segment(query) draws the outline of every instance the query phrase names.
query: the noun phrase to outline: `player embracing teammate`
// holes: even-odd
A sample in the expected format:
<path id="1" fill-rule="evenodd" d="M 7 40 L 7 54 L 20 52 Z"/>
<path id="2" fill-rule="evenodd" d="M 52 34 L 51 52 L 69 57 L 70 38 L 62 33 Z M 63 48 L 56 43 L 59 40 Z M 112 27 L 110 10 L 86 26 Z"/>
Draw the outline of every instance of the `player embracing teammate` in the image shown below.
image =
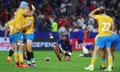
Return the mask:
<path id="1" fill-rule="evenodd" d="M 13 53 L 14 50 L 15 64 L 16 62 L 15 66 L 18 67 L 25 67 L 36 66 L 35 63 L 35 61 L 32 49 L 32 42 L 34 38 L 34 34 L 33 36 L 34 30 L 34 19 L 33 15 L 35 10 L 35 7 L 34 6 L 29 4 L 25 1 L 22 1 L 19 7 L 15 13 L 14 18 L 15 19 L 10 20 L 7 24 L 5 33 L 5 37 L 4 37 L 6 40 L 7 32 L 10 31 L 10 35 L 9 38 L 12 45 L 12 50 L 10 50 L 9 54 L 9 58 L 8 56 L 7 61 L 9 61 L 10 63 L 11 59 L 10 57 Z M 26 50 L 27 54 L 27 58 L 28 64 L 26 64 L 24 63 L 23 52 L 24 52 L 23 50 Z M 24 38 L 25 40 L 25 45 L 23 42 Z M 24 48 L 25 46 L 25 49 Z"/>
<path id="2" fill-rule="evenodd" d="M 115 43 L 118 44 L 116 43 L 118 39 L 117 34 L 113 33 L 114 28 L 115 28 L 113 19 L 111 19 L 113 18 L 105 14 L 105 8 L 102 7 L 98 8 L 97 8 L 90 13 L 89 16 L 90 17 L 91 17 L 97 20 L 98 24 L 98 33 L 95 39 L 95 46 L 92 57 L 91 62 L 89 66 L 84 68 L 86 70 L 93 71 L 94 69 L 94 65 L 96 61 L 98 51 L 102 49 L 106 51 L 107 54 L 105 54 L 103 55 L 108 57 L 106 58 L 107 57 L 103 57 L 104 60 L 108 60 L 108 67 L 104 70 L 107 71 L 112 71 L 113 63 L 113 54 L 114 56 L 113 52 L 115 52 L 111 49 L 115 49 L 111 47 L 114 46 L 116 46 Z"/>

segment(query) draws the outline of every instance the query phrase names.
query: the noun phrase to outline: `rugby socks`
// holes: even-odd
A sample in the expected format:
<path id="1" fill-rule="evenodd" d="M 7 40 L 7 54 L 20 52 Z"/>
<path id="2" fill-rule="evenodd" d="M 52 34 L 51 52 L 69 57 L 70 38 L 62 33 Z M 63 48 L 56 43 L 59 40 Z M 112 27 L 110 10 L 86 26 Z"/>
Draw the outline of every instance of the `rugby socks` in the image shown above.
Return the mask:
<path id="1" fill-rule="evenodd" d="M 102 58 L 102 68 L 106 67 L 106 59 L 104 58 Z"/>
<path id="2" fill-rule="evenodd" d="M 112 59 L 112 55 L 110 54 L 108 54 L 108 66 L 111 66 L 112 68 L 112 61 L 113 63 Z"/>
<path id="3" fill-rule="evenodd" d="M 31 56 L 30 52 L 27 52 L 27 60 L 30 60 L 31 58 Z"/>
<path id="4" fill-rule="evenodd" d="M 31 64 L 30 58 L 31 60 L 31 56 L 30 52 L 27 52 L 27 63 L 30 64 Z"/>
<path id="5" fill-rule="evenodd" d="M 11 57 L 13 54 L 14 52 L 11 48 L 9 51 L 9 55 L 7 56 Z"/>
<path id="6" fill-rule="evenodd" d="M 18 54 L 17 50 L 14 50 L 14 52 L 15 62 L 18 63 L 18 61 L 19 63 Z"/>
<path id="7" fill-rule="evenodd" d="M 18 50 L 19 62 L 22 63 L 24 62 L 23 55 L 23 50 Z"/>
<path id="8" fill-rule="evenodd" d="M 93 65 L 93 67 L 96 61 L 97 56 L 95 55 L 92 56 L 91 65 Z"/>
<path id="9" fill-rule="evenodd" d="M 35 60 L 33 52 L 29 53 L 31 54 L 31 62 L 34 63 L 35 63 Z"/>
<path id="10" fill-rule="evenodd" d="M 27 60 L 27 52 L 25 51 L 23 51 L 23 56 L 24 60 Z"/>
<path id="11" fill-rule="evenodd" d="M 27 62 L 29 66 L 36 66 L 35 62 L 35 58 L 34 57 L 33 52 L 27 52 Z"/>

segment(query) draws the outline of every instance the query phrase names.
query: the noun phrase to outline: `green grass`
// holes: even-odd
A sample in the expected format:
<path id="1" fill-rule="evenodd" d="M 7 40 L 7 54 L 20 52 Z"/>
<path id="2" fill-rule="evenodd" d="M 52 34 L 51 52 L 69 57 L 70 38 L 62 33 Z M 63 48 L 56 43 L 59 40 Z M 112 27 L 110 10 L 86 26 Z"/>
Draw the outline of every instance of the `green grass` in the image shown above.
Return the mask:
<path id="1" fill-rule="evenodd" d="M 81 52 L 79 51 L 73 52 L 72 57 L 72 61 L 68 62 L 63 62 L 65 61 L 59 62 L 56 61 L 56 57 L 53 51 L 36 51 L 34 52 L 35 54 L 36 59 L 37 67 L 33 68 L 17 68 L 14 66 L 14 62 L 10 63 L 8 63 L 6 62 L 6 58 L 8 54 L 8 52 L 0 52 L 0 72 L 89 72 L 90 71 L 85 71 L 84 68 L 84 67 L 89 65 L 90 61 L 90 58 L 88 57 L 78 57 Z M 113 72 L 120 72 L 120 53 L 118 52 L 115 53 L 116 58 L 114 66 Z M 96 66 L 95 70 L 92 72 L 105 72 L 101 70 L 99 70 L 97 68 L 98 66 L 99 68 L 101 60 L 100 57 L 98 57 L 97 62 L 95 66 Z M 45 59 L 46 57 L 50 57 L 51 59 L 52 60 L 48 62 L 44 61 L 44 57 Z"/>

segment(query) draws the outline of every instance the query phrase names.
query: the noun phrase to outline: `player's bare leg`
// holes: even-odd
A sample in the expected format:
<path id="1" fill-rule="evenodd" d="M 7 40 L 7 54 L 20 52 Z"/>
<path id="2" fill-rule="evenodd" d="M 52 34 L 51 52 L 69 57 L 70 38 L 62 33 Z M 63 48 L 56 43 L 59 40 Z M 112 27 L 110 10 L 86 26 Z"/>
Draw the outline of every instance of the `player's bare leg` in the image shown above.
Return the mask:
<path id="1" fill-rule="evenodd" d="M 57 57 L 57 60 L 60 61 L 61 61 L 62 54 L 60 52 L 59 46 L 56 44 L 54 47 L 54 51 Z"/>
<path id="2" fill-rule="evenodd" d="M 32 49 L 32 40 L 27 40 L 26 47 L 27 45 L 27 52 L 28 64 L 30 66 L 36 66 L 34 56 Z"/>
<path id="3" fill-rule="evenodd" d="M 106 48 L 108 60 L 108 68 L 104 71 L 112 71 L 112 64 L 113 66 L 112 61 L 113 61 L 112 57 L 111 48 Z"/>
<path id="4" fill-rule="evenodd" d="M 19 67 L 19 63 L 18 54 L 18 48 L 16 43 L 15 47 L 14 52 L 15 64 L 16 62 L 15 66 L 18 67 Z"/>
<path id="5" fill-rule="evenodd" d="M 95 46 L 93 53 L 92 59 L 91 60 L 91 64 L 87 67 L 83 68 L 86 70 L 93 71 L 94 69 L 94 65 L 96 61 L 97 55 L 99 48 L 98 46 Z"/>
<path id="6" fill-rule="evenodd" d="M 66 51 L 64 55 L 64 61 L 71 61 L 71 52 L 67 51 Z"/>
<path id="7" fill-rule="evenodd" d="M 65 56 L 64 59 L 66 61 L 71 61 L 71 57 L 69 56 Z"/>
<path id="8" fill-rule="evenodd" d="M 106 61 L 107 57 L 106 53 L 106 49 L 101 49 L 100 48 L 99 53 L 102 59 L 102 63 L 99 69 L 105 70 L 106 68 Z"/>
<path id="9" fill-rule="evenodd" d="M 18 57 L 19 67 L 23 67 L 24 68 L 28 67 L 28 65 L 24 63 L 23 52 L 23 41 L 21 40 L 17 42 L 17 46 L 18 50 L 17 48 L 18 53 L 17 51 Z"/>

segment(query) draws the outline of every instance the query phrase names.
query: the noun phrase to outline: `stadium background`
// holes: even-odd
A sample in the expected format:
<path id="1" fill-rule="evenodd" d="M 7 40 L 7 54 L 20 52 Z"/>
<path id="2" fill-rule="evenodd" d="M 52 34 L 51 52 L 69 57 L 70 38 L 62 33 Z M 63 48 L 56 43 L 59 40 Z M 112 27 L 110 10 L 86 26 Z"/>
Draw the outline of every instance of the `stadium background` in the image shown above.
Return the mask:
<path id="1" fill-rule="evenodd" d="M 89 12 L 90 12 L 96 8 L 101 6 L 105 6 L 107 14 L 108 14 L 114 18 L 117 31 L 118 35 L 120 31 L 120 1 L 118 0 L 25 0 L 27 1 L 31 4 L 34 4 L 36 8 L 36 11 L 34 15 L 35 17 L 35 33 L 34 31 L 35 39 L 33 45 L 34 49 L 51 49 L 56 41 L 58 40 L 62 33 L 63 34 L 69 34 L 71 40 L 72 39 L 75 43 L 79 39 L 80 40 L 86 41 L 86 39 L 92 39 L 96 36 L 97 32 L 97 25 L 96 21 L 88 17 Z M 10 47 L 9 44 L 3 40 L 4 32 L 6 22 L 12 18 L 13 18 L 15 10 L 17 9 L 21 0 L 0 0 L 0 48 L 2 50 L 1 48 L 5 48 Z M 117 48 L 117 50 L 120 50 L 120 43 Z M 51 34 L 54 38 L 52 39 L 50 39 Z M 76 45 L 74 47 L 78 48 L 76 46 Z M 55 22 L 56 24 L 56 25 L 54 24 Z M 73 49 L 77 50 L 74 48 L 73 48 Z M 92 42 L 94 41 L 89 41 Z M 76 41 L 74 41 L 75 39 Z"/>
<path id="2" fill-rule="evenodd" d="M 35 54 L 36 59 L 37 67 L 33 68 L 25 69 L 27 68 L 15 68 L 14 66 L 14 62 L 10 63 L 7 63 L 6 60 L 5 60 L 8 54 L 9 53 L 5 51 L 10 49 L 10 46 L 9 41 L 4 41 L 3 37 L 4 35 L 5 23 L 13 17 L 15 11 L 18 7 L 20 3 L 21 0 L 0 0 L 0 72 L 87 72 L 82 69 L 89 64 L 90 58 L 78 57 L 78 55 L 82 52 L 80 51 L 74 51 L 72 54 L 72 61 L 68 62 L 58 62 L 56 61 L 56 57 L 53 51 L 52 52 L 52 48 L 55 42 L 61 35 L 61 30 L 65 30 L 62 32 L 68 33 L 73 41 L 74 46 L 73 49 L 76 50 L 81 50 L 81 48 L 77 48 L 76 45 L 78 39 L 80 39 L 84 41 L 84 43 L 91 43 L 95 42 L 93 40 L 95 36 L 97 33 L 97 26 L 96 22 L 92 19 L 89 19 L 88 14 L 94 9 L 101 6 L 105 6 L 108 14 L 112 16 L 115 20 L 115 24 L 117 28 L 117 32 L 120 38 L 120 0 L 25 0 L 32 4 L 34 4 L 36 8 L 35 17 L 35 30 L 34 34 L 35 36 L 35 40 L 33 44 L 33 48 L 36 49 Z M 120 55 L 119 56 L 120 47 L 120 43 L 117 48 L 117 50 L 119 51 L 115 52 L 116 58 L 115 63 L 115 67 L 113 71 L 114 72 L 120 72 L 120 65 L 119 61 Z M 54 18 L 56 22 L 57 20 L 57 26 L 58 26 L 57 30 L 53 30 L 53 28 L 52 24 Z M 50 57 L 52 61 L 48 62 L 44 61 L 44 57 L 45 59 L 46 57 Z M 101 61 L 100 57 L 98 57 L 98 61 L 95 65 L 99 67 Z M 96 70 L 92 72 L 103 72 L 100 70 L 94 69 Z M 50 37 L 52 34 L 54 38 L 52 40 Z M 42 51 L 46 49 L 48 49 L 48 51 Z M 50 52 L 49 50 L 50 48 Z"/>

